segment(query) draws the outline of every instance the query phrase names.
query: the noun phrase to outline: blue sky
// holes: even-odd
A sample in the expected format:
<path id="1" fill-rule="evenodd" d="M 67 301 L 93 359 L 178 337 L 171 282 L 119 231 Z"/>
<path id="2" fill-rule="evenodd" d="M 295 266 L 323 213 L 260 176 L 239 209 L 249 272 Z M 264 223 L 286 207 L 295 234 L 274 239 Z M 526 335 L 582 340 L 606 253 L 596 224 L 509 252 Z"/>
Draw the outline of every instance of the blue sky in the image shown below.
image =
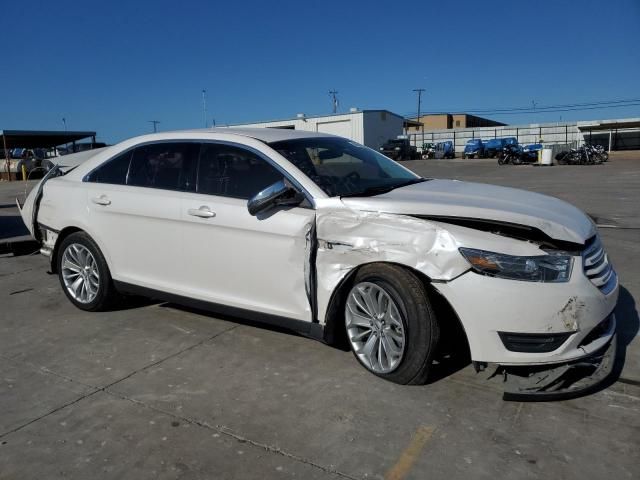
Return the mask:
<path id="1" fill-rule="evenodd" d="M 339 90 L 340 108 L 384 108 L 404 115 L 417 110 L 414 88 L 424 87 L 423 111 L 459 111 L 479 109 L 556 105 L 640 97 L 640 0 L 583 1 L 467 1 L 446 2 L 338 1 L 189 1 L 141 0 L 119 1 L 36 1 L 2 2 L 2 66 L 0 70 L 0 129 L 63 129 L 62 118 L 66 118 L 68 128 L 96 130 L 103 141 L 113 142 L 152 130 L 149 120 L 160 119 L 159 130 L 203 127 L 202 89 L 207 89 L 208 121 L 220 124 L 294 117 L 296 113 L 321 114 L 331 111 L 330 88 Z M 487 116 L 511 123 L 640 116 L 640 106 L 582 111 Z"/>

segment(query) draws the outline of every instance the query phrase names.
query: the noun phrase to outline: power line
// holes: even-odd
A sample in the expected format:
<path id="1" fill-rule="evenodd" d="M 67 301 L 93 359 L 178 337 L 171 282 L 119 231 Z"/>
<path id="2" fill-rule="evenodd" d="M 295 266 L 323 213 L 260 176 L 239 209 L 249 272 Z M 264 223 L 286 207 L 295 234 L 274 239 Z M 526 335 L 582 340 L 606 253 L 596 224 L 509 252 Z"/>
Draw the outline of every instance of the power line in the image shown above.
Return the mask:
<path id="1" fill-rule="evenodd" d="M 541 106 L 536 103 L 526 107 L 511 107 L 484 109 L 477 109 L 471 108 L 450 110 L 457 112 L 462 112 L 472 114 L 485 114 L 504 115 L 513 114 L 536 113 L 558 112 L 588 110 L 629 107 L 640 105 L 640 99 L 624 99 L 622 100 L 614 100 L 564 104 Z M 423 113 L 433 114 L 442 113 L 442 111 L 432 111 Z M 415 114 L 412 112 L 404 116 L 411 117 Z"/>

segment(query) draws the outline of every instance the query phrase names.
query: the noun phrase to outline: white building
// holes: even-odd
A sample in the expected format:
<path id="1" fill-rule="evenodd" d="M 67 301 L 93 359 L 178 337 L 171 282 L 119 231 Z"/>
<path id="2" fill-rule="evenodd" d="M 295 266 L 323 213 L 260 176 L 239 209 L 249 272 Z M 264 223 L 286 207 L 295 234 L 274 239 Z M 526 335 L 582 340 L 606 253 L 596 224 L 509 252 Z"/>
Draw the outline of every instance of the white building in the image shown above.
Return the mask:
<path id="1" fill-rule="evenodd" d="M 228 125 L 230 127 L 283 128 L 326 133 L 340 136 L 350 139 L 374 149 L 378 149 L 384 143 L 390 139 L 394 139 L 403 134 L 404 117 L 386 110 L 361 110 L 353 109 L 348 113 L 336 114 L 324 116 L 306 116 L 300 113 L 295 119 Z"/>

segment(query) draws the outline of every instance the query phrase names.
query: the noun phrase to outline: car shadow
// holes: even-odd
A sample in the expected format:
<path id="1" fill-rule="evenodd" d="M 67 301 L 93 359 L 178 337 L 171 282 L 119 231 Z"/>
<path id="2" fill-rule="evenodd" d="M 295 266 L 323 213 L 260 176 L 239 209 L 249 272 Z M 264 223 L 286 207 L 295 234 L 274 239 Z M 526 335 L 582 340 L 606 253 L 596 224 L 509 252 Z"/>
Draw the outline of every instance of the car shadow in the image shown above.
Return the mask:
<path id="1" fill-rule="evenodd" d="M 637 335 L 640 328 L 640 320 L 635 299 L 625 287 L 621 286 L 619 292 L 619 297 L 615 312 L 617 323 L 617 338 L 618 342 L 615 362 L 611 374 L 603 384 L 603 389 L 619 381 L 627 384 L 627 380 L 622 375 L 626 359 L 627 347 Z"/>
<path id="2" fill-rule="evenodd" d="M 221 313 L 214 312 L 207 310 L 195 308 L 170 302 L 157 302 L 161 308 L 167 308 L 209 317 L 217 320 L 221 320 L 261 329 L 290 335 L 300 337 L 306 337 L 293 330 L 266 323 L 261 322 Z"/>
<path id="3" fill-rule="evenodd" d="M 24 224 L 22 218 L 18 215 L 2 215 L 0 218 L 0 240 L 27 235 L 29 235 L 29 232 Z"/>
<path id="4" fill-rule="evenodd" d="M 113 312 L 116 311 L 133 310 L 153 305 L 157 305 L 163 303 L 161 300 L 154 299 L 149 297 L 145 297 L 136 295 L 122 295 L 122 298 L 115 302 L 111 305 L 105 311 Z"/>

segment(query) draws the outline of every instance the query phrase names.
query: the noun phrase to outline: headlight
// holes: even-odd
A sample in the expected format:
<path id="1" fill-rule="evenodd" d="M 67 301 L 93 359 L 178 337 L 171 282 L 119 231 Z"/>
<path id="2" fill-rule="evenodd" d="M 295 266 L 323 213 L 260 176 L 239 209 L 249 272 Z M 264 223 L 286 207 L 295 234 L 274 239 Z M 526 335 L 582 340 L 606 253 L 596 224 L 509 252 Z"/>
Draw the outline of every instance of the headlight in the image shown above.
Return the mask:
<path id="1" fill-rule="evenodd" d="M 394 150 L 398 151 L 402 149 L 400 147 L 396 147 L 395 146 Z"/>
<path id="2" fill-rule="evenodd" d="M 472 266 L 477 273 L 501 278 L 517 280 L 541 282 L 567 282 L 570 277 L 573 260 L 572 256 L 564 254 L 551 254 L 540 256 L 514 256 L 474 249 L 460 248 L 460 252 Z"/>

